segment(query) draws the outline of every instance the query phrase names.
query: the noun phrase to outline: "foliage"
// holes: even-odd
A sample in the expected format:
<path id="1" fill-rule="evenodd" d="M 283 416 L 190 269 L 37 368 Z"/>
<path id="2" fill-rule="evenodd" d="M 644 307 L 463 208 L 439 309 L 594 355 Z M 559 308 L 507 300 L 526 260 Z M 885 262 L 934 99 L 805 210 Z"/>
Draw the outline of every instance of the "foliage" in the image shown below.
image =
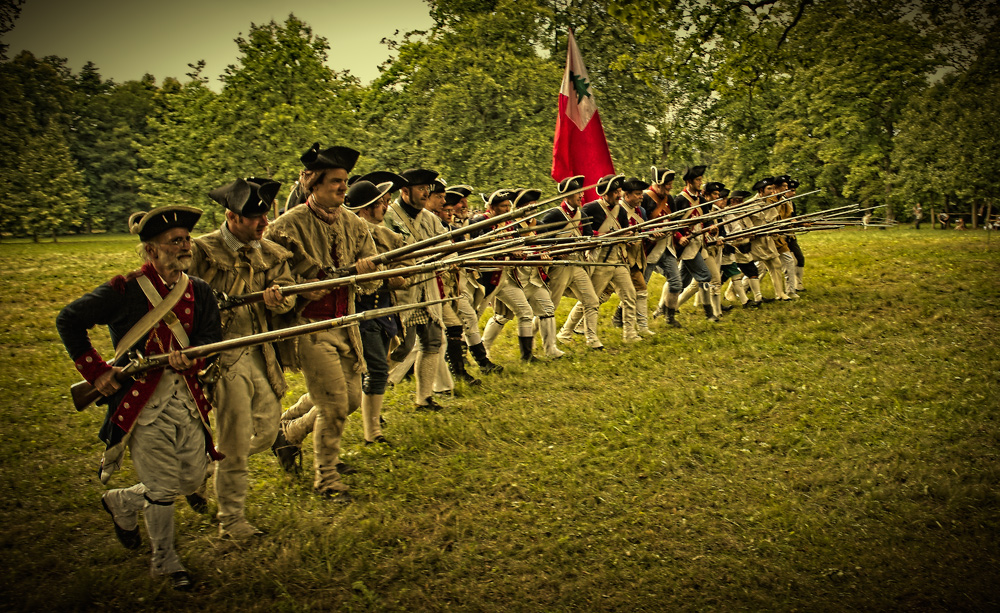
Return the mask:
<path id="1" fill-rule="evenodd" d="M 52 124 L 42 135 L 32 138 L 22 154 L 14 174 L 6 205 L 10 207 L 17 224 L 12 230 L 21 234 L 32 236 L 37 243 L 39 236 L 51 236 L 55 238 L 80 224 L 88 205 L 83 174 L 78 170 L 65 141 L 65 136 L 57 124 Z"/>

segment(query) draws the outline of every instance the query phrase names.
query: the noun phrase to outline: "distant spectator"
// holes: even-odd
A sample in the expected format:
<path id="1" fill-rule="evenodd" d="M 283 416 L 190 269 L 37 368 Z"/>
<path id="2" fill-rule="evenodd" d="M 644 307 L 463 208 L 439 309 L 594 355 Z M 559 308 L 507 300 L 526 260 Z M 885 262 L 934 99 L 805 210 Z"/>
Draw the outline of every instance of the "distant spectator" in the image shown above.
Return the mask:
<path id="1" fill-rule="evenodd" d="M 923 216 L 923 210 L 921 205 L 922 204 L 918 203 L 914 206 L 913 211 L 914 221 L 915 225 L 915 229 L 919 230 L 920 226 Z"/>
<path id="2" fill-rule="evenodd" d="M 956 230 L 965 230 L 967 229 L 966 224 L 964 218 L 960 218 L 957 223 L 955 227 Z"/>
<path id="3" fill-rule="evenodd" d="M 950 217 L 948 213 L 943 212 L 938 214 L 938 220 L 941 224 L 943 229 L 948 229 L 948 221 Z"/>

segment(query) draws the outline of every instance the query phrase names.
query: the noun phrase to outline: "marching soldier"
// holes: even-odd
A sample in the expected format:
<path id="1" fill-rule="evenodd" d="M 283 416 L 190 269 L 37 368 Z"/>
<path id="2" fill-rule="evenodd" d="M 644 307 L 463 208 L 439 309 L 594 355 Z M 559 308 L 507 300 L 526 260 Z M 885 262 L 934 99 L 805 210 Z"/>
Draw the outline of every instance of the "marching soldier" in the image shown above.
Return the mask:
<path id="1" fill-rule="evenodd" d="M 719 321 L 711 304 L 710 293 L 711 273 L 703 258 L 703 235 L 694 235 L 694 232 L 702 229 L 702 225 L 697 219 L 702 213 L 700 206 L 703 202 L 701 189 L 706 166 L 695 166 L 688 169 L 683 176 L 686 186 L 675 200 L 678 210 L 689 209 L 683 218 L 691 220 L 691 224 L 674 232 L 674 238 L 680 252 L 678 256 L 682 270 L 682 285 L 687 286 L 691 283 L 697 283 L 697 289 L 708 320 L 714 322 Z"/>
<path id="2" fill-rule="evenodd" d="M 225 208 L 225 220 L 220 229 L 194 240 L 191 274 L 204 280 L 217 292 L 234 296 L 264 290 L 264 302 L 244 305 L 222 313 L 223 339 L 230 339 L 268 331 L 271 314 L 285 314 L 295 305 L 295 296 L 284 298 L 278 286 L 294 284 L 288 261 L 293 254 L 262 236 L 269 223 L 268 213 L 280 186 L 279 182 L 251 177 L 238 180 L 210 192 L 210 197 Z M 224 352 L 218 358 L 219 377 L 213 391 L 219 450 L 227 456 L 217 466 L 215 481 L 220 537 L 244 539 L 263 534 L 246 520 L 244 513 L 247 485 L 249 456 L 269 448 L 276 438 L 281 411 L 281 399 L 287 387 L 272 345 L 266 344 Z"/>
<path id="3" fill-rule="evenodd" d="M 653 315 L 654 319 L 660 315 L 667 315 L 667 324 L 672 327 L 682 327 L 676 319 L 676 315 L 679 305 L 679 297 L 683 289 L 677 255 L 678 251 L 673 232 L 668 232 L 656 242 L 647 257 L 649 264 L 646 269 L 645 278 L 647 284 L 652 273 L 657 270 L 665 277 L 666 281 L 662 288 L 658 306 Z M 674 209 L 674 199 L 670 194 L 676 173 L 672 169 L 660 170 L 655 166 L 651 167 L 652 182 L 649 189 L 643 195 L 643 207 L 647 213 L 647 219 L 654 219 L 671 214 Z"/>
<path id="4" fill-rule="evenodd" d="M 300 157 L 304 167 L 299 182 L 308 195 L 306 203 L 293 208 L 273 222 L 264 235 L 294 253 L 293 273 L 310 280 L 327 276 L 329 270 L 354 265 L 360 275 L 377 269 L 369 259 L 377 253 L 367 224 L 342 206 L 346 195 L 348 175 L 360 153 L 346 147 L 322 148 L 316 143 Z M 334 328 L 288 341 L 284 344 L 283 361 L 287 367 L 302 369 L 309 397 L 318 409 L 314 425 L 307 415 L 282 423 L 283 435 L 291 446 L 298 446 L 310 430 L 314 429 L 315 474 L 314 489 L 320 496 L 343 502 L 349 501 L 348 486 L 341 481 L 338 469 L 341 437 L 348 412 L 361 404 L 361 376 L 365 369 L 360 333 L 355 325 L 344 328 Z M 320 290 L 303 295 L 306 304 L 289 313 L 292 323 L 330 319 L 355 312 L 355 294 L 375 292 L 380 281 L 336 288 L 332 291 Z"/>
<path id="5" fill-rule="evenodd" d="M 399 198 L 389 206 L 384 218 L 385 226 L 403 237 L 405 244 L 411 244 L 445 232 L 436 216 L 425 208 L 438 173 L 430 170 L 415 168 L 399 173 L 408 183 L 401 188 Z M 434 382 L 437 376 L 443 339 L 442 305 L 434 305 L 409 311 L 403 318 L 404 327 L 413 329 L 417 343 L 417 354 L 414 373 L 416 381 L 415 400 L 416 408 L 424 410 L 439 410 L 444 408 L 434 400 Z M 435 277 L 397 292 L 397 297 L 402 304 L 441 299 L 441 294 Z"/>
<path id="6" fill-rule="evenodd" d="M 174 499 L 192 493 L 203 483 L 209 458 L 223 459 L 213 444 L 208 418 L 211 406 L 196 375 L 208 364 L 204 359 L 189 360 L 178 351 L 182 348 L 221 341 L 219 308 L 207 282 L 185 275 L 192 261 L 190 233 L 202 211 L 188 206 L 166 206 L 130 216 L 130 231 L 140 237 L 144 262 L 140 269 L 112 279 L 64 308 L 55 321 L 61 338 L 81 375 L 103 395 L 108 414 L 98 436 L 107 444 L 100 471 L 101 481 L 106 484 L 129 448 L 139 483 L 128 488 L 108 490 L 102 497 L 102 506 L 111 516 L 118 541 L 129 550 L 141 547 L 137 513 L 142 511 L 152 546 L 151 575 L 171 577 L 174 589 L 189 590 L 194 584 L 174 548 Z M 148 354 L 170 353 L 169 368 L 150 371 L 128 384 L 117 378 L 134 347 Z M 111 363 L 106 362 L 91 344 L 87 330 L 96 325 L 107 325 L 117 350 Z"/>
<path id="7" fill-rule="evenodd" d="M 566 255 L 563 259 L 578 260 L 582 263 L 578 266 L 550 266 L 548 271 L 550 296 L 554 305 L 558 305 L 566 290 L 570 290 L 582 306 L 584 331 L 587 347 L 600 351 L 604 347 L 597 334 L 599 300 L 590 277 L 586 270 L 584 257 L 579 250 Z M 567 195 L 559 206 L 542 217 L 542 224 L 566 222 L 566 226 L 555 236 L 581 239 L 585 236 L 593 236 L 592 226 L 581 223 L 582 215 L 581 207 L 583 192 Z M 579 175 L 561 180 L 557 188 L 560 195 L 583 188 L 584 175 Z M 570 342 L 573 337 L 573 329 L 564 325 L 557 335 L 557 339 L 563 342 Z"/>
<path id="8" fill-rule="evenodd" d="M 618 295 L 623 306 L 623 341 L 634 342 L 641 339 L 636 330 L 636 293 L 631 278 L 625 247 L 621 244 L 612 244 L 595 247 L 590 253 L 590 261 L 614 263 L 621 265 L 596 267 L 591 276 L 594 291 L 599 295 L 610 285 Z M 584 206 L 583 213 L 591 218 L 590 223 L 595 237 L 599 237 L 609 232 L 628 227 L 628 216 L 620 202 L 621 189 L 625 177 L 621 175 L 607 175 L 599 179 L 596 190 L 600 198 Z M 584 312 L 583 302 L 576 302 L 562 330 L 572 330 L 579 324 Z"/>

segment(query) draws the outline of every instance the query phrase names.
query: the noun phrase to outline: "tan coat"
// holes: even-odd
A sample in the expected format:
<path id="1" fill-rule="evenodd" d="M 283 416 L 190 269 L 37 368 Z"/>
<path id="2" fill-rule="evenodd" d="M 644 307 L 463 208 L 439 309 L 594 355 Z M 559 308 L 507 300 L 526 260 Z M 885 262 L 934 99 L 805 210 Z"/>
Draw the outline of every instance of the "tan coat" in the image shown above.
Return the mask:
<path id="1" fill-rule="evenodd" d="M 755 260 L 762 261 L 772 260 L 779 257 L 774 241 L 770 236 L 763 236 L 751 238 L 751 254 Z M 776 220 L 778 216 L 777 207 L 772 207 L 758 211 L 743 220 L 745 225 L 749 228 L 757 227 Z M 767 206 L 766 200 L 758 195 L 751 198 L 747 202 L 754 202 L 759 206 Z"/>
<path id="2" fill-rule="evenodd" d="M 308 204 L 295 207 L 276 219 L 265 232 L 265 236 L 292 252 L 291 264 L 293 273 L 299 282 L 320 277 L 323 270 L 352 265 L 358 260 L 373 257 L 377 254 L 374 242 L 367 223 L 352 212 L 342 208 L 336 220 L 331 225 L 318 218 Z M 298 371 L 298 338 L 292 338 L 282 342 L 279 346 L 283 363 L 288 367 Z M 366 371 L 358 326 L 349 326 L 348 331 L 352 348 L 357 356 L 356 372 Z M 376 290 L 382 281 L 370 281 L 356 286 L 348 285 L 348 313 L 355 313 L 355 291 L 367 294 Z M 297 308 L 284 316 L 286 325 L 297 325 L 306 322 L 300 315 L 307 301 L 300 300 Z M 334 246 L 340 259 L 339 263 L 333 260 Z"/>
<path id="3" fill-rule="evenodd" d="M 189 273 L 206 281 L 214 291 L 221 292 L 231 296 L 261 291 L 275 284 L 282 286 L 295 283 L 288 262 L 292 254 L 281 246 L 268 240 L 261 241 L 261 249 L 250 249 L 244 252 L 233 252 L 223 241 L 221 231 L 217 231 L 193 240 L 193 259 Z M 259 302 L 221 311 L 223 339 L 233 339 L 270 330 L 269 320 L 271 316 L 263 302 Z M 285 393 L 287 387 L 273 348 L 269 342 L 260 346 L 265 360 L 267 378 L 275 394 L 280 398 Z M 246 350 L 231 350 L 220 355 L 219 365 L 222 370 L 230 368 Z M 296 301 L 295 296 L 288 296 L 282 306 L 269 310 L 274 314 L 283 314 L 292 309 Z"/>

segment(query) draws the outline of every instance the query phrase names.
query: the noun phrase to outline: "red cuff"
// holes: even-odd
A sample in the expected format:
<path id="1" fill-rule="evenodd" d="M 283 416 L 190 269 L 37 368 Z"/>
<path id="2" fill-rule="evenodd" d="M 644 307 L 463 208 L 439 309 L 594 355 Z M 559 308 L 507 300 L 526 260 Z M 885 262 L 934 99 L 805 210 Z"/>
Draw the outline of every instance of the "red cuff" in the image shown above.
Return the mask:
<path id="1" fill-rule="evenodd" d="M 93 385 L 98 378 L 106 372 L 113 368 L 103 360 L 98 352 L 93 347 L 86 352 L 77 358 L 74 362 L 77 369 L 87 382 Z"/>

